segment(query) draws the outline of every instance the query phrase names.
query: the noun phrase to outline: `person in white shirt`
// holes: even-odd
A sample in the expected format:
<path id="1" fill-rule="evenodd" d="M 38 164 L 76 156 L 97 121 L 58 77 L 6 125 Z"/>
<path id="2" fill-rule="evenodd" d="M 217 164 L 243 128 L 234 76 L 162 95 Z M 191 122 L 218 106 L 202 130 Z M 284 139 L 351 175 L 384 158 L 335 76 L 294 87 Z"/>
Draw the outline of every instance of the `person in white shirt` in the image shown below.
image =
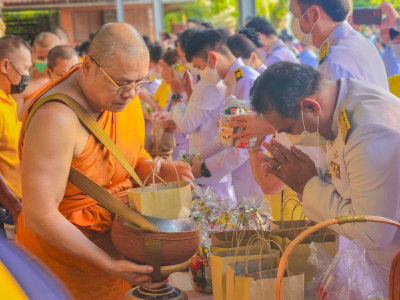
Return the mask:
<path id="1" fill-rule="evenodd" d="M 245 65 L 250 67 L 255 70 L 259 73 L 261 73 L 266 70 L 267 67 L 262 61 L 258 48 L 261 44 L 261 40 L 259 39 L 257 34 L 254 32 L 255 37 L 258 38 L 258 44 L 256 44 L 251 40 L 243 33 L 238 33 L 232 36 L 228 39 L 227 43 L 231 52 L 235 55 L 236 58 L 241 58 Z"/>
<path id="2" fill-rule="evenodd" d="M 351 8 L 350 0 L 290 0 L 290 10 L 293 15 L 292 26 L 293 32 L 297 39 L 306 45 L 313 45 L 320 50 L 318 71 L 331 80 L 335 80 L 339 78 L 354 78 L 378 85 L 389 90 L 386 72 L 381 56 L 375 46 L 371 42 L 358 32 L 352 28 L 346 20 Z"/>
<path id="3" fill-rule="evenodd" d="M 272 156 L 262 156 L 266 172 L 272 174 L 302 196 L 304 215 L 317 223 L 337 216 L 358 215 L 375 215 L 391 219 L 398 222 L 400 218 L 400 121 L 400 100 L 381 87 L 354 79 L 340 79 L 331 82 L 320 73 L 308 66 L 282 62 L 271 67 L 258 78 L 252 91 L 252 103 L 256 112 L 260 114 L 279 132 L 285 132 L 291 141 L 296 145 L 318 146 L 327 142 L 326 160 L 330 167 L 330 179 L 319 172 L 314 163 L 306 154 L 295 147 L 286 148 L 275 140 L 265 146 Z M 369 254 L 379 266 L 390 267 L 391 260 L 400 247 L 400 232 L 396 227 L 371 223 L 354 223 L 330 227 L 346 238 L 360 240 L 366 248 Z"/>
<path id="4" fill-rule="evenodd" d="M 217 86 L 222 78 L 226 87 L 226 96 L 233 95 L 242 100 L 249 99 L 250 90 L 259 74 L 254 70 L 244 65 L 241 59 L 236 59 L 229 49 L 223 37 L 215 30 L 202 30 L 194 34 L 186 47 L 186 61 L 191 63 L 200 70 L 200 79 Z M 250 168 L 248 151 L 246 149 L 230 148 L 226 148 L 213 156 L 208 158 L 201 164 L 203 173 L 207 171 L 213 176 L 220 177 L 232 172 L 232 183 L 234 187 L 237 200 L 240 201 L 245 197 L 255 196 L 259 198 L 263 195 L 253 176 Z M 201 176 L 198 164 L 194 164 L 192 170 L 196 179 Z M 211 149 L 218 147 L 217 136 L 213 141 L 209 141 L 208 147 Z"/>
<path id="5" fill-rule="evenodd" d="M 279 37 L 275 29 L 269 21 L 264 18 L 260 17 L 254 17 L 247 23 L 246 28 L 251 28 L 258 33 L 264 45 L 265 53 L 266 51 L 265 64 L 268 66 L 270 66 L 277 62 L 282 61 L 299 62 L 294 53 Z"/>

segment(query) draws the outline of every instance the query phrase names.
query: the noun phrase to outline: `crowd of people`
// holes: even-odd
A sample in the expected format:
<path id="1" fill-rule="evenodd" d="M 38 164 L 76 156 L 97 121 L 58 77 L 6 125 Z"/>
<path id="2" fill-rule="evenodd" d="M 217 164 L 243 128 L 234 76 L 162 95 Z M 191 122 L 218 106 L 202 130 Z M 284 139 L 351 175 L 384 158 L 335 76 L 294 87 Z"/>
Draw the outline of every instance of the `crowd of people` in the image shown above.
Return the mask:
<path id="1" fill-rule="evenodd" d="M 126 260 L 113 249 L 109 234 L 114 215 L 68 181 L 71 167 L 76 169 L 127 203 L 127 190 L 137 184 L 111 154 L 84 126 L 73 109 L 60 100 L 59 95 L 66 95 L 80 104 L 114 142 L 143 181 L 155 169 L 158 176 L 167 182 L 176 180 L 175 166 L 180 179 L 206 188 L 211 186 L 220 199 L 236 203 L 250 197 L 261 203 L 267 195 L 273 195 L 290 188 L 300 197 L 305 217 L 317 222 L 345 215 L 374 215 L 400 221 L 400 17 L 391 4 L 386 2 L 380 6 L 387 16 L 380 27 L 353 25 L 350 0 L 290 0 L 292 37 L 286 29 L 280 32 L 263 17 L 249 17 L 241 30 L 215 29 L 209 24 L 194 19 L 187 21 L 187 28 L 176 35 L 164 34 L 160 44 L 142 36 L 131 26 L 124 23 L 105 24 L 86 42 L 74 50 L 62 29 L 40 33 L 30 46 L 20 37 L 7 35 L 0 39 L 0 204 L 11 214 L 3 220 L 16 225 L 16 243 L 36 255 L 62 282 L 75 299 L 121 299 L 133 284 L 156 288 L 165 283 L 153 283 L 148 275 L 153 269 Z M 332 226 L 341 236 L 341 248 L 350 240 L 360 240 L 378 265 L 389 269 L 391 260 L 400 247 L 400 232 L 386 225 L 360 223 Z M 225 126 L 242 129 L 233 133 L 232 138 L 245 142 L 256 140 L 250 148 L 222 147 L 218 141 L 220 115 L 224 112 L 227 95 L 252 102 L 252 112 L 235 116 Z M 153 158 L 160 153 L 172 156 L 175 167 L 162 159 L 153 167 Z M 155 154 L 153 144 L 146 141 L 156 139 L 159 128 L 169 139 L 161 139 Z M 190 155 L 190 165 L 181 160 L 183 154 Z M 387 283 L 387 275 L 384 271 L 381 276 Z"/>

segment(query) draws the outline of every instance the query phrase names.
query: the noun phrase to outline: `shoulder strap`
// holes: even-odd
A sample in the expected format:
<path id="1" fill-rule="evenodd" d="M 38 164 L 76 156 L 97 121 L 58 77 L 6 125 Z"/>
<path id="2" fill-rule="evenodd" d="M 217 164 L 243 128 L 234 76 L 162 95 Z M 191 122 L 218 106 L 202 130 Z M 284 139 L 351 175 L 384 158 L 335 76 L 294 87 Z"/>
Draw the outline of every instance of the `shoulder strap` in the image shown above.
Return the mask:
<path id="1" fill-rule="evenodd" d="M 118 215 L 124 219 L 132 223 L 136 227 L 143 230 L 158 233 L 159 231 L 157 228 L 145 219 L 140 214 L 124 205 L 120 200 L 88 177 L 75 168 L 71 167 L 68 180 L 85 193 L 94 199 L 107 209 Z M 124 167 L 137 182 L 143 186 L 143 184 L 115 144 L 111 139 L 94 120 L 81 105 L 70 97 L 64 94 L 54 94 L 38 101 L 33 107 L 30 112 L 26 124 L 26 129 L 28 126 L 31 118 L 40 106 L 49 101 L 53 100 L 62 102 L 69 106 L 73 110 L 84 125 L 99 139 Z"/>
<path id="2" fill-rule="evenodd" d="M 57 93 L 46 97 L 38 101 L 32 108 L 29 113 L 29 116 L 26 123 L 26 128 L 27 128 L 32 117 L 39 107 L 40 107 L 47 102 L 52 101 L 61 101 L 73 110 L 83 124 L 110 152 L 139 185 L 143 187 L 144 185 L 132 167 L 118 148 L 112 140 L 104 131 L 99 125 L 88 113 L 79 103 L 69 96 L 61 93 Z"/>

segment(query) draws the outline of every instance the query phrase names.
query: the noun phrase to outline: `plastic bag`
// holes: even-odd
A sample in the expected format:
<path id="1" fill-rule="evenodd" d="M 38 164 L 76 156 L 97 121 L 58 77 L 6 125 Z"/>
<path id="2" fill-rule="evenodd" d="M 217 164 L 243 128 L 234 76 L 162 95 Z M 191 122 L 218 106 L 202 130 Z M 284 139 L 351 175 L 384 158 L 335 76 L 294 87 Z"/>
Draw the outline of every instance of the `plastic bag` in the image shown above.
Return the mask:
<path id="1" fill-rule="evenodd" d="M 378 267 L 368 256 L 365 249 L 359 241 L 350 241 L 346 249 L 339 251 L 327 269 L 318 288 L 318 299 L 329 300 L 351 300 L 388 298 L 388 289 Z"/>
<path id="2" fill-rule="evenodd" d="M 244 129 L 240 127 L 232 128 L 225 125 L 233 117 L 239 115 L 244 115 L 249 113 L 251 106 L 250 100 L 238 100 L 235 96 L 231 95 L 225 99 L 225 105 L 226 109 L 221 115 L 220 120 L 218 140 L 220 146 L 227 147 L 248 148 L 252 146 L 256 143 L 256 138 L 252 138 L 248 141 L 244 142 L 239 142 L 239 139 L 233 139 L 232 135 Z"/>
<path id="3" fill-rule="evenodd" d="M 310 300 L 316 300 L 320 298 L 317 295 L 317 290 L 323 278 L 324 274 L 328 267 L 331 263 L 333 258 L 329 254 L 324 247 L 312 241 L 309 246 L 311 253 L 307 261 L 311 265 L 313 265 L 316 269 L 314 276 L 312 280 L 305 288 L 305 299 Z"/>

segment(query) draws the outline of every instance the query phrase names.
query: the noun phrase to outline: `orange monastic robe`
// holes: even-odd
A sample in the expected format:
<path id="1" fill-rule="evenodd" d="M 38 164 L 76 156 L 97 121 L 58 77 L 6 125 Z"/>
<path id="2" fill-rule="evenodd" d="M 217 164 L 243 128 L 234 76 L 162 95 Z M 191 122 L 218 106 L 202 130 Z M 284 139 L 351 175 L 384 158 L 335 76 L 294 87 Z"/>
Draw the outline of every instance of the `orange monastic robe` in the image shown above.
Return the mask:
<path id="1" fill-rule="evenodd" d="M 18 219 L 17 232 L 17 241 L 32 252 L 58 276 L 68 289 L 75 299 L 123 299 L 124 294 L 130 289 L 130 285 L 121 279 L 112 276 L 93 265 L 70 255 L 52 246 L 29 230 L 25 225 L 23 210 Z M 109 234 L 114 215 L 99 205 L 96 201 L 84 194 L 72 184 L 68 183 L 64 197 L 61 202 L 59 208 L 60 212 L 89 238 L 102 248 L 112 248 L 112 244 L 109 238 Z M 103 112 L 97 123 L 110 135 L 132 166 L 137 166 L 146 159 L 151 159 L 144 149 L 144 138 L 145 134 L 144 123 L 140 102 L 136 97 L 122 113 Z M 133 187 L 128 174 L 109 152 L 109 151 L 95 140 L 94 136 L 90 135 L 82 154 L 72 160 L 71 165 L 79 170 L 125 202 L 127 202 L 127 189 Z M 20 147 L 23 148 L 23 139 L 25 132 L 25 123 L 27 115 L 25 115 L 21 132 Z M 65 79 L 80 67 L 78 67 L 66 74 Z M 46 92 L 51 86 L 56 85 L 58 81 L 41 93 Z M 106 251 L 111 253 L 113 249 Z"/>
<path id="2" fill-rule="evenodd" d="M 47 82 L 44 84 L 36 90 L 24 98 L 24 103 L 35 98 L 37 98 L 37 96 L 42 94 L 42 92 L 46 89 L 47 91 L 46 87 L 50 85 L 50 82 Z"/>

